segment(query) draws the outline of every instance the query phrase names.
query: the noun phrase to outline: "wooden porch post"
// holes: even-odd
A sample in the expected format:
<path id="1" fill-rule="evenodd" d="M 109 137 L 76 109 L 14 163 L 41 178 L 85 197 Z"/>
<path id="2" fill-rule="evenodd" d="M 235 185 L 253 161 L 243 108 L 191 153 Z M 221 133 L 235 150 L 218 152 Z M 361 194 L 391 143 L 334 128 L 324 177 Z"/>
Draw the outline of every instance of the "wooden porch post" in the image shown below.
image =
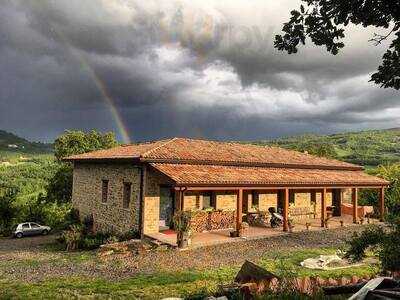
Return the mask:
<path id="1" fill-rule="evenodd" d="M 352 191 L 352 197 L 353 213 L 352 212 L 353 218 L 353 223 L 357 224 L 358 222 L 358 190 L 357 188 L 353 188 Z"/>
<path id="2" fill-rule="evenodd" d="M 184 191 L 180 191 L 180 208 L 182 212 L 184 209 Z"/>
<path id="3" fill-rule="evenodd" d="M 288 231 L 288 220 L 289 202 L 289 189 L 287 188 L 285 188 L 283 195 L 283 231 Z"/>
<path id="4" fill-rule="evenodd" d="M 243 198 L 243 189 L 239 189 L 238 191 L 237 198 L 236 217 L 236 236 L 240 237 L 240 232 L 242 221 L 242 216 Z"/>
<path id="5" fill-rule="evenodd" d="M 379 207 L 380 217 L 380 221 L 384 221 L 385 207 L 385 202 L 384 198 L 385 194 L 385 187 L 381 187 L 379 191 Z"/>
<path id="6" fill-rule="evenodd" d="M 325 227 L 326 218 L 327 214 L 326 205 L 326 188 L 324 188 L 322 189 L 321 198 L 321 227 Z"/>
<path id="7" fill-rule="evenodd" d="M 175 209 L 176 211 L 180 211 L 181 209 L 181 195 L 180 197 L 181 191 L 177 190 L 175 190 L 175 195 L 174 193 L 175 201 Z"/>

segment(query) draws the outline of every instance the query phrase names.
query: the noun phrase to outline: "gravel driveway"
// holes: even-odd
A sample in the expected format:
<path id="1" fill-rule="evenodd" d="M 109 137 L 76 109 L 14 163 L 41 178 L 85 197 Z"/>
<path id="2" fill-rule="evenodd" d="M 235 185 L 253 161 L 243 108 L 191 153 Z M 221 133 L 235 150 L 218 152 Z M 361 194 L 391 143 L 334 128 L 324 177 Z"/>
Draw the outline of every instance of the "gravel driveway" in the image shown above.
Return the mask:
<path id="1" fill-rule="evenodd" d="M 33 282 L 52 277 L 75 276 L 86 276 L 96 278 L 102 278 L 114 280 L 130 277 L 139 273 L 152 273 L 162 270 L 166 271 L 203 270 L 226 266 L 239 266 L 246 260 L 258 261 L 262 256 L 269 252 L 308 248 L 338 247 L 356 231 L 361 230 L 363 226 L 351 226 L 342 228 L 319 231 L 302 232 L 256 240 L 236 242 L 183 251 L 171 249 L 160 251 L 153 251 L 137 256 L 111 256 L 104 260 L 99 258 L 94 251 L 75 252 L 71 253 L 52 250 L 45 246 L 54 242 L 55 235 L 33 237 L 20 239 L 0 239 L 0 276 L 9 279 Z"/>

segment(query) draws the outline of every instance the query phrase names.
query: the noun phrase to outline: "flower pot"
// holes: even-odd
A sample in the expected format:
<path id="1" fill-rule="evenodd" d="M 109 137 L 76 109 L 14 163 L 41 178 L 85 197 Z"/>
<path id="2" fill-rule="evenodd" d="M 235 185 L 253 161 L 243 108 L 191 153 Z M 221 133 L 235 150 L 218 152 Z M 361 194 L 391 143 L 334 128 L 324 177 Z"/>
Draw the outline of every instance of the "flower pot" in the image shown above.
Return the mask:
<path id="1" fill-rule="evenodd" d="M 191 245 L 191 235 L 189 233 L 185 232 L 178 232 L 177 235 L 177 243 L 178 247 L 183 249 L 186 248 Z"/>

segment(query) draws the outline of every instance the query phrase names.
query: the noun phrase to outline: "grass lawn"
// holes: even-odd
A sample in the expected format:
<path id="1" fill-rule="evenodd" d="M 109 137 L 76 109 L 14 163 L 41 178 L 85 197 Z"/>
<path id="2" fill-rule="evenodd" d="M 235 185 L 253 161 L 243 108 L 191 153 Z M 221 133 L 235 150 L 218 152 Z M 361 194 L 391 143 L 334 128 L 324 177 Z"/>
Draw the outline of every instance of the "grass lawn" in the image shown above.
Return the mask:
<path id="1" fill-rule="evenodd" d="M 175 272 L 160 271 L 152 274 L 139 274 L 127 279 L 112 281 L 94 277 L 56 277 L 33 283 L 8 280 L 6 275 L 1 276 L 5 267 L 0 264 L 0 299 L 66 299 L 82 297 L 87 299 L 157 299 L 176 296 L 202 299 L 206 295 L 216 291 L 218 284 L 231 282 L 241 266 L 224 267 L 206 270 L 190 270 Z M 298 276 L 319 276 L 325 278 L 337 278 L 343 276 L 349 277 L 353 275 L 361 276 L 376 274 L 379 266 L 363 266 L 333 271 L 317 271 L 302 268 L 299 263 L 306 258 L 313 257 L 323 254 L 335 254 L 335 248 L 313 248 L 281 252 L 268 251 L 261 257 L 258 263 L 278 275 L 289 273 Z M 68 261 L 72 264 L 79 264 L 95 258 L 84 254 L 85 259 L 76 259 L 76 252 L 73 259 Z M 26 261 L 34 269 L 41 261 L 36 262 Z"/>

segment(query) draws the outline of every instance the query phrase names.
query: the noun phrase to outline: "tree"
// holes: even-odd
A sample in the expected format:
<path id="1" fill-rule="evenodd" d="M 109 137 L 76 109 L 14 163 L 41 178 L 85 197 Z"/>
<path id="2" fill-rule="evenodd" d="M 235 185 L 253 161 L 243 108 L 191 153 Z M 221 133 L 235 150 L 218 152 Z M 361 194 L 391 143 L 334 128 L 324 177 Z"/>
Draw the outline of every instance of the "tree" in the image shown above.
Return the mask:
<path id="1" fill-rule="evenodd" d="M 58 168 L 54 175 L 49 181 L 46 187 L 46 202 L 56 203 L 60 204 L 62 203 L 66 203 L 70 202 L 72 195 L 73 172 L 71 164 L 60 163 Z"/>
<path id="2" fill-rule="evenodd" d="M 67 131 L 56 139 L 54 147 L 55 151 L 55 156 L 59 161 L 63 158 L 71 155 L 80 154 L 96 150 L 112 148 L 118 145 L 114 133 L 110 132 L 103 134 L 93 130 L 89 132 L 77 131 Z"/>
<path id="3" fill-rule="evenodd" d="M 54 149 L 55 147 L 55 156 L 60 163 L 58 168 L 54 175 L 50 180 L 46 188 L 46 201 L 53 203 L 66 203 L 71 200 L 72 192 L 72 166 L 68 163 L 62 163 L 60 159 L 71 155 L 80 154 L 96 150 L 112 148 L 118 145 L 114 133 L 109 132 L 104 134 L 99 133 L 93 130 L 87 133 L 80 131 L 67 131 L 62 135 L 56 139 Z"/>
<path id="4" fill-rule="evenodd" d="M 382 64 L 378 67 L 378 71 L 372 75 L 370 80 L 384 88 L 391 88 L 400 89 L 400 2 L 389 0 L 302 0 L 303 3 L 298 10 L 291 11 L 291 16 L 289 21 L 282 26 L 283 35 L 276 35 L 274 45 L 278 50 L 286 51 L 290 54 L 297 52 L 300 43 L 305 45 L 307 36 L 316 45 L 326 47 L 327 51 L 335 55 L 345 46 L 342 40 L 345 36 L 345 28 L 351 23 L 355 25 L 370 26 L 387 29 L 387 34 L 381 35 L 375 33 L 371 41 L 378 45 L 394 34 L 394 37 L 382 60 Z"/>
<path id="5" fill-rule="evenodd" d="M 304 142 L 306 143 L 302 143 L 297 146 L 296 145 L 296 150 L 302 152 L 306 152 L 309 154 L 321 157 L 332 158 L 336 157 L 336 152 L 333 144 L 331 143 L 320 143 Z"/>
<path id="6" fill-rule="evenodd" d="M 15 188 L 2 187 L 0 191 L 0 233 L 6 233 L 11 229 L 12 221 L 16 215 L 16 210 L 14 206 L 14 203 L 16 199 L 17 191 Z"/>

